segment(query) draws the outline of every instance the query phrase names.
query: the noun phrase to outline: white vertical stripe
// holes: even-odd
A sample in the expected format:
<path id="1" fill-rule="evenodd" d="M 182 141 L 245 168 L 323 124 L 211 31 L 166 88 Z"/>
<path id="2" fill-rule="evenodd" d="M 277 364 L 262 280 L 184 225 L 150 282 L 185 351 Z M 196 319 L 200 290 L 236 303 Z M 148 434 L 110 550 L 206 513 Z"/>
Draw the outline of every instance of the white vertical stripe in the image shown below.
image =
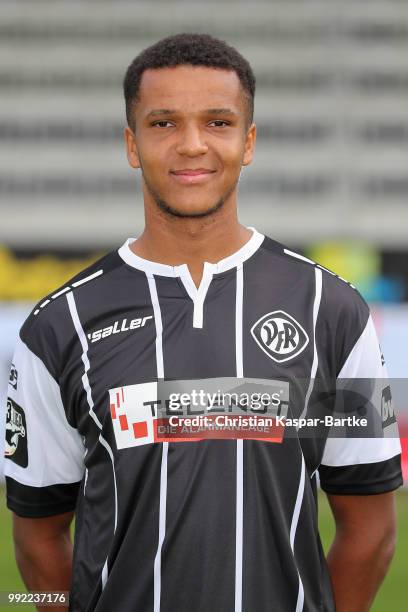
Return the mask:
<path id="1" fill-rule="evenodd" d="M 243 556 L 243 439 L 237 439 L 237 460 L 236 483 L 236 552 L 235 575 L 235 612 L 241 612 L 242 608 L 242 578 Z"/>
<path id="2" fill-rule="evenodd" d="M 293 553 L 294 549 L 294 543 L 298 521 L 300 513 L 301 506 L 303 499 L 304 488 L 305 480 L 305 465 L 304 458 L 302 452 L 301 473 L 299 483 L 298 491 L 293 513 L 290 531 L 290 543 L 292 551 Z"/>
<path id="3" fill-rule="evenodd" d="M 309 401 L 313 388 L 318 365 L 318 355 L 316 341 L 316 325 L 321 301 L 322 287 L 322 271 L 315 267 L 315 295 L 313 309 L 313 359 L 311 369 L 310 379 L 308 389 L 305 398 L 304 408 L 299 418 L 304 418 L 307 412 Z"/>
<path id="4" fill-rule="evenodd" d="M 161 584 L 161 551 L 165 535 L 166 519 L 167 484 L 167 466 L 168 446 L 168 442 L 161 443 L 163 447 L 162 454 L 160 482 L 160 491 L 159 514 L 159 539 L 158 546 L 154 562 L 154 612 L 160 612 Z"/>
<path id="5" fill-rule="evenodd" d="M 243 377 L 243 359 L 242 336 L 243 307 L 243 270 L 242 265 L 237 267 L 236 286 L 236 317 L 235 315 L 236 323 L 236 365 L 237 377 L 239 378 Z"/>
<path id="6" fill-rule="evenodd" d="M 155 343 L 156 349 L 157 377 L 162 379 L 164 376 L 163 353 L 162 344 L 162 322 L 160 306 L 157 293 L 156 283 L 153 275 L 146 273 L 151 297 L 154 314 L 156 331 L 156 339 Z"/>
<path id="7" fill-rule="evenodd" d="M 102 575 L 102 590 L 104 589 L 108 578 L 108 568 L 107 563 L 108 559 L 106 558 L 105 562 L 103 567 L 101 577 Z"/>
<path id="8" fill-rule="evenodd" d="M 161 586 L 161 554 L 163 542 L 165 537 L 166 519 L 167 485 L 167 470 L 168 442 L 162 442 L 162 453 L 160 483 L 159 520 L 159 524 L 158 545 L 154 562 L 154 612 L 160 612 Z M 162 334 L 163 330 L 160 305 L 158 297 L 156 283 L 154 277 L 151 273 L 146 272 L 154 314 L 156 331 L 156 339 L 155 343 L 156 351 L 156 363 L 158 383 L 164 378 L 164 368 L 162 338 Z"/>
<path id="9" fill-rule="evenodd" d="M 242 608 L 242 579 L 243 557 L 243 439 L 237 439 L 236 444 L 237 448 L 236 487 L 236 551 L 235 574 L 235 612 L 241 612 Z M 236 311 L 235 315 L 236 329 L 236 372 L 237 378 L 243 378 L 243 351 L 242 336 L 243 314 L 243 270 L 242 265 L 237 266 L 236 285 Z"/>
<path id="10" fill-rule="evenodd" d="M 89 409 L 89 413 L 97 425 L 100 430 L 102 430 L 102 424 L 93 410 L 94 405 L 87 372 L 90 370 L 90 363 L 88 357 L 88 342 L 80 321 L 78 314 L 74 297 L 72 291 L 66 296 L 71 316 L 82 347 L 83 352 L 81 357 L 84 364 L 84 373 L 82 376 L 82 381 L 84 389 L 86 393 Z"/>
<path id="11" fill-rule="evenodd" d="M 309 404 L 309 400 L 313 390 L 314 381 L 319 363 L 319 357 L 317 352 L 316 339 L 316 329 L 317 319 L 319 312 L 322 295 L 322 272 L 319 268 L 315 268 L 315 296 L 313 304 L 313 357 L 312 366 L 310 370 L 310 377 L 309 386 L 305 398 L 305 403 L 300 418 L 305 418 Z M 305 461 L 302 452 L 302 467 L 299 484 L 299 487 L 292 519 L 292 523 L 290 529 L 290 545 L 294 556 L 294 551 L 296 531 L 303 499 L 305 487 Z M 296 612 L 302 612 L 305 597 L 302 580 L 298 569 L 298 577 L 299 581 L 298 594 L 296 605 Z"/>
<path id="12" fill-rule="evenodd" d="M 83 494 L 85 497 L 86 492 L 86 488 L 88 477 L 88 468 L 85 468 L 85 474 L 84 487 Z M 85 462 L 85 458 L 88 452 L 88 448 L 86 448 L 84 455 L 84 460 Z M 86 442 L 86 441 L 84 436 L 83 439 L 84 447 Z"/>
<path id="13" fill-rule="evenodd" d="M 297 496 L 292 519 L 290 533 L 290 543 L 293 555 L 294 557 L 294 546 L 297 527 L 304 494 L 305 478 L 305 464 L 302 452 L 302 459 L 301 472 Z M 302 581 L 298 570 L 298 595 L 296 607 L 296 612 L 300 612 L 303 610 L 304 600 L 304 590 Z"/>
<path id="14" fill-rule="evenodd" d="M 320 307 L 322 290 L 322 271 L 315 267 L 315 295 L 313 307 L 313 358 L 309 384 L 301 417 L 304 418 L 307 412 L 309 401 L 313 388 L 318 366 L 318 355 L 316 341 L 316 325 Z M 294 545 L 297 526 L 304 494 L 305 478 L 305 464 L 302 452 L 302 460 L 301 473 L 297 497 L 293 514 L 290 533 L 290 542 L 293 554 L 294 556 Z M 302 612 L 304 603 L 304 587 L 298 570 L 298 595 L 296 607 L 296 612 Z"/>
<path id="15" fill-rule="evenodd" d="M 86 487 L 88 476 L 88 468 L 85 468 L 85 477 L 84 486 L 83 495 L 85 496 L 86 491 Z"/>
<path id="16" fill-rule="evenodd" d="M 93 409 L 94 405 L 92 394 L 87 372 L 90 370 L 90 364 L 88 356 L 88 344 L 86 336 L 81 324 L 77 310 L 74 296 L 71 290 L 66 296 L 72 320 L 83 350 L 82 356 L 82 360 L 84 364 L 84 372 L 82 379 L 83 387 L 85 391 L 89 408 L 89 413 L 102 433 L 102 425 Z M 116 478 L 114 463 L 114 459 L 111 447 L 100 432 L 99 440 L 107 451 L 110 457 L 112 465 L 114 486 L 115 511 L 114 522 L 114 528 L 113 532 L 115 533 L 117 524 L 118 506 Z M 108 568 L 107 564 L 108 558 L 106 558 L 102 572 L 102 590 L 104 589 L 108 576 Z"/>
<path id="17" fill-rule="evenodd" d="M 103 437 L 102 433 L 100 433 L 99 438 L 99 440 L 103 446 L 104 446 L 108 453 L 111 459 L 112 465 L 114 468 L 114 459 L 112 450 L 109 444 L 105 438 Z M 114 478 L 115 498 L 115 508 L 114 529 L 114 533 L 115 533 L 117 525 L 117 494 L 116 481 L 115 470 L 113 469 Z"/>

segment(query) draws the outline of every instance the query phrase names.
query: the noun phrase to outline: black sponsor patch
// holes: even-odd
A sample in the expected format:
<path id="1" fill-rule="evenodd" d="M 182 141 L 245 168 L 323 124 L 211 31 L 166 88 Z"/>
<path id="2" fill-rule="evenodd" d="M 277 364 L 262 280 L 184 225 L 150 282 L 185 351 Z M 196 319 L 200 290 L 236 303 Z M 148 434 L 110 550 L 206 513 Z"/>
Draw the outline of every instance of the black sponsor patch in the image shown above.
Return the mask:
<path id="1" fill-rule="evenodd" d="M 396 418 L 392 402 L 392 398 L 390 386 L 388 386 L 383 389 L 382 394 L 381 401 L 381 405 L 382 425 L 383 429 L 396 422 Z"/>
<path id="2" fill-rule="evenodd" d="M 14 364 L 11 364 L 10 374 L 9 379 L 9 384 L 16 390 L 17 390 L 18 374 L 17 370 Z"/>
<path id="3" fill-rule="evenodd" d="M 15 402 L 11 398 L 7 398 L 6 430 L 5 453 L 5 457 L 12 460 L 18 465 L 25 468 L 28 464 L 27 439 L 27 434 L 25 414 L 23 409 Z"/>

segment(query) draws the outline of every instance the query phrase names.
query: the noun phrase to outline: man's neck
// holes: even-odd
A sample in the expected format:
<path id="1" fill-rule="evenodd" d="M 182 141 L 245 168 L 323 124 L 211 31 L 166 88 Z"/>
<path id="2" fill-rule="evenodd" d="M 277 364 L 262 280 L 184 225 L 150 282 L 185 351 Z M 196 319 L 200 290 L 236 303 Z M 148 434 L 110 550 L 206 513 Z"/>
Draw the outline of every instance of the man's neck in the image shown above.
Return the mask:
<path id="1" fill-rule="evenodd" d="M 238 222 L 236 215 L 228 219 L 223 215 L 216 215 L 206 218 L 182 218 L 168 219 L 162 216 L 155 218 L 152 224 L 146 217 L 146 226 L 142 234 L 130 247 L 133 252 L 139 256 L 149 260 L 174 266 L 186 263 L 195 284 L 199 286 L 202 277 L 204 260 L 214 264 L 239 250 L 251 238 L 252 232 Z"/>

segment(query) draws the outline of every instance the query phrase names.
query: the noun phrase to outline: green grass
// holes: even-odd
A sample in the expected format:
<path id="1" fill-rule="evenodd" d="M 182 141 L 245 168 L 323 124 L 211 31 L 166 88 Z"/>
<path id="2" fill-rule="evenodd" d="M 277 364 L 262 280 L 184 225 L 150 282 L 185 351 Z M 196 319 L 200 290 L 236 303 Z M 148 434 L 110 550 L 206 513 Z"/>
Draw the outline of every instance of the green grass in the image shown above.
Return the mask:
<path id="1" fill-rule="evenodd" d="M 0 591 L 6 592 L 27 592 L 20 575 L 15 561 L 12 534 L 12 517 L 11 512 L 7 509 L 5 499 L 5 490 L 4 486 L 0 485 Z M 0 604 L 0 610 L 4 610 L 8 612 L 36 612 L 35 606 L 26 604 L 1 606 Z M 71 533 L 73 537 L 74 527 L 74 523 L 73 521 Z"/>
<path id="2" fill-rule="evenodd" d="M 400 490 L 397 495 L 397 502 L 399 526 L 397 550 L 390 570 L 381 588 L 371 612 L 383 612 L 387 610 L 394 612 L 405 612 L 407 608 L 408 578 L 408 491 Z M 11 514 L 5 506 L 3 486 L 0 489 L 0 591 L 26 591 L 15 563 L 11 531 Z M 333 537 L 334 531 L 333 521 L 325 495 L 319 495 L 319 523 L 324 547 L 326 551 Z M 29 612 L 35 612 L 35 607 L 27 605 L 21 606 L 0 606 L 0 608 L 9 611 L 17 610 Z"/>

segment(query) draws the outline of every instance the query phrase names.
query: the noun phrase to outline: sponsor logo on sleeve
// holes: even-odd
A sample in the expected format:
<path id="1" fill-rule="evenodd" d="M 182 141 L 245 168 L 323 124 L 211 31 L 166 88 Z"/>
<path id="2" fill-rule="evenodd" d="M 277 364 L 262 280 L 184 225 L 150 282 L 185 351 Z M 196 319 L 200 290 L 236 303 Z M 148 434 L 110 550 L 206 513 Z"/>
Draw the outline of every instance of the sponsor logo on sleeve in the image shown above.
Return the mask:
<path id="1" fill-rule="evenodd" d="M 9 384 L 16 390 L 17 390 L 18 374 L 17 370 L 14 364 L 11 364 L 10 374 L 9 379 Z"/>
<path id="2" fill-rule="evenodd" d="M 7 398 L 6 430 L 5 453 L 5 457 L 10 459 L 18 465 L 25 468 L 28 464 L 27 439 L 27 434 L 25 414 L 23 409 L 15 402 L 11 398 Z"/>
<path id="3" fill-rule="evenodd" d="M 382 390 L 381 405 L 382 425 L 383 429 L 391 425 L 396 422 L 396 418 L 393 406 L 390 386 L 387 386 Z"/>
<path id="4" fill-rule="evenodd" d="M 309 342 L 309 338 L 306 332 L 300 324 L 290 315 L 283 311 L 277 310 L 266 314 L 256 321 L 251 329 L 251 333 L 258 346 L 274 361 L 280 363 L 288 361 L 292 359 L 301 353 L 305 349 Z"/>

